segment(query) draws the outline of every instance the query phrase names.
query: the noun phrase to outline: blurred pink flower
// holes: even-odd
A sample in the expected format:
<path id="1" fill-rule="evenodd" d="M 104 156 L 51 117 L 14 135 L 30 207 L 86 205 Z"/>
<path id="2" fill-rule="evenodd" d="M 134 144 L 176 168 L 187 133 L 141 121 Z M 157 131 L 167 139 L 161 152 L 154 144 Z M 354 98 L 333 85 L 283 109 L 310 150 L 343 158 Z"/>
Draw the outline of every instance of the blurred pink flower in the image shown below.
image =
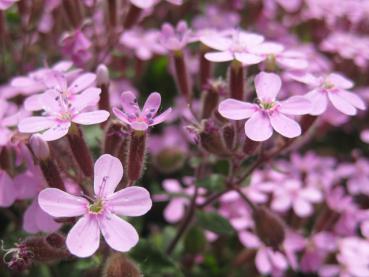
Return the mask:
<path id="1" fill-rule="evenodd" d="M 159 40 L 161 44 L 164 48 L 169 50 L 171 51 L 175 51 L 182 50 L 188 43 L 192 42 L 193 38 L 192 37 L 192 32 L 188 27 L 187 23 L 185 21 L 181 20 L 182 21 L 179 21 L 175 27 L 168 23 L 164 23 L 162 26 L 161 31 L 159 38 Z"/>
<path id="2" fill-rule="evenodd" d="M 54 188 L 47 188 L 40 192 L 38 199 L 40 207 L 47 213 L 54 217 L 71 217 L 82 216 L 69 232 L 66 241 L 67 247 L 71 253 L 79 257 L 87 257 L 93 255 L 99 247 L 100 241 L 100 230 L 108 244 L 112 249 L 123 252 L 129 251 L 132 247 L 136 245 L 139 239 L 138 235 L 133 226 L 118 216 L 117 214 L 124 216 L 140 216 L 148 212 L 152 205 L 149 192 L 145 188 L 134 186 L 125 188 L 117 192 L 114 192 L 123 176 L 123 168 L 121 162 L 116 158 L 108 154 L 104 154 L 96 161 L 95 166 L 94 186 L 95 198 L 93 203 L 82 197 L 75 196 Z"/>
<path id="3" fill-rule="evenodd" d="M 113 108 L 113 112 L 117 117 L 120 120 L 124 123 L 130 126 L 133 130 L 144 131 L 148 129 L 148 127 L 156 125 L 166 120 L 172 109 L 170 108 L 165 111 L 161 114 L 157 116 L 156 115 L 160 107 L 161 101 L 161 97 L 159 93 L 155 92 L 151 93 L 147 99 L 142 110 L 138 106 L 136 97 L 131 91 L 127 91 L 122 93 L 122 103 L 123 111 L 115 107 Z"/>
<path id="4" fill-rule="evenodd" d="M 369 143 L 369 129 L 366 129 L 362 131 L 360 135 L 361 140 L 366 143 Z"/>
<path id="5" fill-rule="evenodd" d="M 279 76 L 273 73 L 260 72 L 255 78 L 255 86 L 259 104 L 253 104 L 240 101 L 233 99 L 227 99 L 221 102 L 218 109 L 219 113 L 226 118 L 234 120 L 240 120 L 249 118 L 245 124 L 245 130 L 246 136 L 255 141 L 265 141 L 271 137 L 273 133 L 273 129 L 285 137 L 292 138 L 299 136 L 301 133 L 301 129 L 298 123 L 284 114 L 299 115 L 310 113 L 311 107 L 311 102 L 302 96 L 295 96 L 283 101 L 276 101 L 276 97 L 280 91 L 281 85 L 281 80 Z"/>
<path id="6" fill-rule="evenodd" d="M 245 65 L 249 65 L 256 64 L 260 63 L 264 58 L 257 54 L 252 51 L 265 40 L 262 35 L 240 31 L 236 30 L 231 33 L 231 36 L 221 36 L 217 33 L 206 34 L 200 39 L 202 43 L 213 49 L 218 50 L 218 52 L 210 52 L 205 54 L 205 58 L 213 62 L 224 62 L 229 61 L 236 60 L 240 62 Z"/>
<path id="7" fill-rule="evenodd" d="M 147 9 L 151 8 L 161 1 L 162 0 L 130 0 L 131 4 L 132 4 L 137 7 L 141 9 Z M 182 5 L 183 1 L 184 0 L 165 0 L 168 2 L 175 5 Z"/>
<path id="8" fill-rule="evenodd" d="M 240 21 L 240 17 L 239 14 L 231 11 L 227 11 L 216 5 L 211 4 L 206 6 L 203 14 L 197 16 L 193 19 L 192 24 L 193 28 L 200 31 L 206 29 L 212 29 L 221 30 L 232 29 L 239 25 Z"/>
<path id="9" fill-rule="evenodd" d="M 317 77 L 308 73 L 307 74 L 297 75 L 291 75 L 289 76 L 314 88 L 305 96 L 313 103 L 313 107 L 310 113 L 313 115 L 319 115 L 327 111 L 328 101 L 339 111 L 347 115 L 356 115 L 358 109 L 365 110 L 365 104 L 361 98 L 348 90 L 353 87 L 352 81 L 337 73 L 332 73 L 324 77 Z"/>
<path id="10" fill-rule="evenodd" d="M 83 66 L 92 59 L 92 54 L 90 50 L 92 44 L 88 37 L 79 29 L 71 33 L 67 33 L 63 35 L 60 42 L 60 46 L 63 54 L 72 59 L 75 64 L 79 66 Z"/>

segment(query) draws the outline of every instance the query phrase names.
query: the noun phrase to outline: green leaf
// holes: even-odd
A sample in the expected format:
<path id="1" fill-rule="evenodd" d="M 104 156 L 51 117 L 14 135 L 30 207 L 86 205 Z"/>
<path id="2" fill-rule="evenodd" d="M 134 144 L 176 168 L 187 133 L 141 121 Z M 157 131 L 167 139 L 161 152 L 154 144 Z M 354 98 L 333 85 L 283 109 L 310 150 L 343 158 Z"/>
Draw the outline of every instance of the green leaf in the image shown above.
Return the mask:
<path id="1" fill-rule="evenodd" d="M 223 190 L 225 187 L 225 178 L 223 175 L 217 174 L 212 174 L 204 179 L 200 180 L 197 182 L 197 186 L 205 188 L 209 191 L 214 192 Z"/>
<path id="2" fill-rule="evenodd" d="M 144 276 L 167 276 L 179 277 L 183 276 L 183 275 L 177 265 L 167 256 L 147 240 L 141 239 L 138 245 L 132 250 L 130 254 L 133 259 L 139 264 Z"/>
<path id="3" fill-rule="evenodd" d="M 232 235 L 234 232 L 233 228 L 227 220 L 223 217 L 217 213 L 212 211 L 208 212 L 198 211 L 196 213 L 197 220 L 200 226 L 207 230 L 223 235 Z"/>
<path id="4" fill-rule="evenodd" d="M 184 242 L 184 246 L 187 253 L 198 254 L 196 253 L 201 253 L 205 248 L 207 240 L 202 229 L 197 227 L 192 227 L 187 233 Z"/>

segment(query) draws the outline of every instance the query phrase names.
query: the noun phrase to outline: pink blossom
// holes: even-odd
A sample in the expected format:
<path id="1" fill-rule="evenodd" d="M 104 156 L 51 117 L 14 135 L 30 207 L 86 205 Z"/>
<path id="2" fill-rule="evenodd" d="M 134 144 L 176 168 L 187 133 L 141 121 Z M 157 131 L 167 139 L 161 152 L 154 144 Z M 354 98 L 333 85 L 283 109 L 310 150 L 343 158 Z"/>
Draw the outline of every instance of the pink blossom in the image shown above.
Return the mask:
<path id="1" fill-rule="evenodd" d="M 313 212 L 313 204 L 316 203 L 321 202 L 323 197 L 321 191 L 316 188 L 312 187 L 302 187 L 301 181 L 290 179 L 288 179 L 275 188 L 273 200 L 271 204 L 272 209 L 282 212 L 286 212 L 292 207 L 294 211 L 297 215 L 301 217 L 305 217 L 310 216 Z"/>
<path id="2" fill-rule="evenodd" d="M 369 195 L 369 174 L 368 176 L 369 168 L 369 161 L 365 159 L 359 159 L 353 164 L 347 164 L 349 163 L 342 164 L 338 167 L 337 172 L 341 178 L 348 178 L 347 184 L 348 190 L 352 195 L 363 194 Z"/>
<path id="3" fill-rule="evenodd" d="M 64 34 L 60 42 L 61 49 L 64 55 L 65 55 L 72 59 L 75 64 L 79 66 L 83 66 L 92 59 L 92 54 L 90 50 L 92 44 L 88 37 L 79 29 L 72 33 L 68 33 Z"/>
<path id="4" fill-rule="evenodd" d="M 100 89 L 94 89 L 90 90 L 86 90 L 82 93 L 76 96 L 73 102 L 69 101 L 61 92 L 54 90 L 50 90 L 42 96 L 43 108 L 45 112 L 43 116 L 34 116 L 25 118 L 20 121 L 18 125 L 19 131 L 25 133 L 35 133 L 42 132 L 41 138 L 46 141 L 51 141 L 56 140 L 66 135 L 72 123 L 87 125 L 100 123 L 106 121 L 109 116 L 109 112 L 103 110 L 99 110 L 88 112 L 82 112 L 85 108 L 91 104 L 91 101 L 97 101 L 100 93 Z"/>
<path id="5" fill-rule="evenodd" d="M 38 199 L 40 207 L 47 213 L 54 217 L 71 217 L 82 216 L 72 228 L 69 232 L 66 241 L 67 247 L 71 253 L 79 257 L 87 257 L 93 255 L 99 247 L 100 241 L 100 231 L 108 244 L 112 249 L 123 252 L 128 251 L 137 244 L 139 238 L 137 233 L 133 226 L 118 216 L 140 216 L 148 212 L 152 205 L 149 193 L 145 188 L 134 186 L 125 188 L 116 192 L 114 192 L 123 176 L 123 168 L 121 162 L 116 158 L 108 154 L 104 154 L 96 161 L 95 166 L 94 186 L 95 198 L 92 203 L 82 197 L 72 195 L 58 189 L 52 188 L 48 188 L 40 192 Z"/>
<path id="6" fill-rule="evenodd" d="M 261 62 L 264 58 L 254 53 L 253 50 L 254 49 L 263 42 L 264 39 L 262 35 L 240 31 L 235 31 L 229 36 L 220 36 L 216 33 L 212 33 L 205 35 L 200 39 L 202 43 L 213 49 L 218 50 L 218 52 L 210 52 L 205 54 L 205 58 L 213 62 L 224 62 L 228 61 L 237 60 L 243 64 L 248 65 L 257 64 Z"/>
<path id="7" fill-rule="evenodd" d="M 147 60 L 151 59 L 154 55 L 158 54 L 162 54 L 167 53 L 165 49 L 159 42 L 159 37 L 160 33 L 155 30 L 144 30 L 136 28 L 137 29 L 131 29 L 124 32 L 120 38 L 120 43 L 124 46 L 130 49 L 134 50 L 135 55 L 142 60 Z"/>
<path id="8" fill-rule="evenodd" d="M 192 42 L 192 38 L 193 39 L 191 35 L 192 33 L 187 24 L 185 21 L 181 20 L 182 21 L 179 21 L 175 27 L 174 27 L 168 23 L 164 23 L 162 26 L 161 31 L 159 38 L 159 40 L 161 44 L 164 48 L 169 50 L 171 51 L 175 51 L 182 50 L 188 43 Z"/>
<path id="9" fill-rule="evenodd" d="M 192 20 L 192 25 L 195 29 L 200 31 L 206 29 L 212 29 L 221 30 L 232 29 L 239 25 L 240 21 L 240 16 L 236 13 L 231 11 L 227 11 L 218 6 L 210 4 L 206 6 L 203 14 L 196 17 Z"/>
<path id="10" fill-rule="evenodd" d="M 161 97 L 159 93 L 155 92 L 151 93 L 147 99 L 142 110 L 138 106 L 136 97 L 131 91 L 127 91 L 122 93 L 122 103 L 123 111 L 117 108 L 113 108 L 113 112 L 117 117 L 120 120 L 124 123 L 130 126 L 133 130 L 144 131 L 148 129 L 148 127 L 156 125 L 166 120 L 172 109 L 170 108 L 165 111 L 161 114 L 157 116 L 156 115 L 159 109 L 161 102 Z"/>
<path id="11" fill-rule="evenodd" d="M 306 96 L 313 103 L 313 107 L 310 113 L 313 115 L 319 115 L 325 112 L 328 106 L 328 100 L 338 111 L 351 116 L 356 115 L 358 109 L 365 110 L 365 104 L 361 98 L 348 90 L 353 87 L 352 81 L 337 73 L 332 73 L 324 77 L 317 77 L 308 73 L 309 74 L 297 75 L 291 75 L 291 77 L 298 81 L 302 82 L 313 88 Z"/>
<path id="12" fill-rule="evenodd" d="M 141 9 L 147 9 L 151 8 L 156 5 L 156 4 L 160 2 L 160 0 L 130 0 L 131 4 L 132 4 L 137 7 Z M 182 5 L 183 1 L 184 0 L 165 0 L 168 2 L 175 5 Z"/>
<path id="13" fill-rule="evenodd" d="M 6 10 L 12 6 L 15 2 L 20 1 L 18 0 L 0 0 L 0 10 Z"/>
<path id="14" fill-rule="evenodd" d="M 362 131 L 360 135 L 361 140 L 366 143 L 369 143 L 369 129 L 366 129 Z"/>
<path id="15" fill-rule="evenodd" d="M 236 120 L 248 119 L 245 124 L 245 130 L 246 136 L 255 141 L 264 141 L 270 138 L 273 133 L 273 129 L 283 136 L 290 138 L 298 137 L 301 133 L 301 129 L 298 123 L 286 115 L 302 115 L 310 112 L 311 108 L 310 101 L 301 96 L 295 96 L 283 101 L 277 101 L 276 97 L 280 90 L 281 86 L 281 80 L 279 76 L 273 73 L 260 72 L 255 79 L 255 86 L 259 104 L 255 104 L 247 103 L 233 99 L 227 99 L 221 102 L 218 109 L 219 113 L 226 118 Z"/>

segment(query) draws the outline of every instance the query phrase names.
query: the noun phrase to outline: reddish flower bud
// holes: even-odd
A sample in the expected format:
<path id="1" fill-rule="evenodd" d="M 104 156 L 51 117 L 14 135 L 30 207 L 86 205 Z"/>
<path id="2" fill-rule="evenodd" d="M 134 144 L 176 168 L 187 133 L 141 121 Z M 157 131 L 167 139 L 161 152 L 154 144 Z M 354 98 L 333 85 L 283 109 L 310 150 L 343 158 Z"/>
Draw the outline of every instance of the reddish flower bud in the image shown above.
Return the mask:
<path id="1" fill-rule="evenodd" d="M 180 50 L 176 50 L 173 55 L 175 71 L 175 78 L 177 85 L 178 88 L 182 96 L 184 96 L 188 101 L 190 100 L 192 96 L 192 92 L 189 75 L 187 66 L 184 53 Z"/>
<path id="2" fill-rule="evenodd" d="M 104 64 L 100 64 L 97 68 L 96 73 L 96 86 L 100 88 L 101 90 L 100 98 L 98 106 L 100 110 L 105 110 L 109 111 L 110 109 L 109 88 L 109 84 L 110 82 L 109 77 L 109 73 L 108 69 Z"/>
<path id="3" fill-rule="evenodd" d="M 244 79 L 245 71 L 243 66 L 239 61 L 235 60 L 233 60 L 229 68 L 229 86 L 230 98 L 233 98 L 239 100 L 244 100 L 244 87 L 245 81 Z"/>
<path id="4" fill-rule="evenodd" d="M 105 264 L 105 266 L 103 270 L 103 276 L 106 277 L 141 277 L 142 275 L 137 265 L 131 260 L 124 255 L 119 253 L 115 253 L 117 254 L 112 254 L 107 260 Z"/>
<path id="5" fill-rule="evenodd" d="M 124 21 L 123 26 L 125 29 L 129 29 L 133 27 L 138 21 L 140 17 L 142 10 L 134 5 L 132 4 L 130 4 L 129 9 L 127 13 Z"/>
<path id="6" fill-rule="evenodd" d="M 202 148 L 210 153 L 220 156 L 228 156 L 230 153 L 227 148 L 224 141 L 221 133 L 219 128 L 215 126 L 214 122 L 209 120 L 205 121 L 204 122 L 204 126 L 203 130 L 200 131 L 199 136 L 199 141 Z"/>
<path id="7" fill-rule="evenodd" d="M 45 160 L 49 158 L 50 156 L 50 150 L 47 142 L 43 140 L 39 134 L 35 134 L 31 136 L 29 140 L 29 144 L 32 151 L 36 158 L 40 160 Z"/>
<path id="8" fill-rule="evenodd" d="M 128 171 L 128 178 L 131 183 L 137 180 L 141 177 L 144 165 L 145 160 L 146 144 L 147 133 L 144 131 L 140 131 L 132 130 L 129 142 L 128 151 L 127 161 Z"/>

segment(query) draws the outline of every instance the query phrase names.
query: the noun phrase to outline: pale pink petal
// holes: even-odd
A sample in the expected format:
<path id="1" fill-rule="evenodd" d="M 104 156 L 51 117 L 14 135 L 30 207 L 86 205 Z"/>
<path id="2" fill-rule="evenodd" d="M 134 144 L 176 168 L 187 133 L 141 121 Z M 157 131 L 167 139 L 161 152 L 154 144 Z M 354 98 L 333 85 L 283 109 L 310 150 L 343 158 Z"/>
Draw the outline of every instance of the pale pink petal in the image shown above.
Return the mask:
<path id="1" fill-rule="evenodd" d="M 246 231 L 241 231 L 238 236 L 240 241 L 245 247 L 252 248 L 258 248 L 260 245 L 260 241 L 258 237 L 254 234 L 250 232 Z"/>
<path id="2" fill-rule="evenodd" d="M 99 225 L 97 219 L 93 216 L 86 215 L 81 218 L 76 223 L 69 232 L 66 239 L 66 244 L 69 251 L 74 255 L 81 258 L 88 257 L 94 254 L 97 250 L 99 246 L 100 240 L 100 234 Z"/>
<path id="3" fill-rule="evenodd" d="M 308 202 L 305 200 L 301 198 L 298 198 L 294 200 L 293 204 L 293 208 L 296 214 L 301 217 L 306 217 L 310 215 L 313 211 L 312 205 Z"/>
<path id="4" fill-rule="evenodd" d="M 159 115 L 153 118 L 153 123 L 149 125 L 151 126 L 156 125 L 166 120 L 171 112 L 172 112 L 172 108 L 168 108 L 168 109 Z"/>
<path id="5" fill-rule="evenodd" d="M 171 200 L 165 208 L 164 211 L 164 218 L 170 223 L 175 223 L 182 219 L 184 215 L 185 209 L 185 203 L 184 199 L 179 198 L 175 198 Z"/>
<path id="6" fill-rule="evenodd" d="M 137 131 L 145 131 L 147 130 L 149 126 L 146 122 L 138 121 L 133 121 L 130 125 L 132 129 L 133 129 Z"/>
<path id="7" fill-rule="evenodd" d="M 329 94 L 328 92 L 328 97 L 331 102 L 336 109 L 341 112 L 347 115 L 351 115 L 350 116 L 356 115 L 357 111 L 355 107 L 349 102 L 338 94 L 339 93 L 334 92 L 330 92 Z"/>
<path id="8" fill-rule="evenodd" d="M 72 217 L 79 216 L 85 214 L 88 208 L 89 202 L 84 198 L 75 196 L 67 193 L 59 189 L 53 188 L 47 188 L 40 192 L 38 198 L 38 202 L 41 208 L 47 213 L 52 216 L 57 217 Z"/>
<path id="9" fill-rule="evenodd" d="M 240 52 L 234 54 L 236 60 L 237 60 L 243 64 L 244 65 L 250 65 L 257 64 L 264 60 L 264 57 L 259 56 L 254 54 Z"/>
<path id="10" fill-rule="evenodd" d="M 161 102 L 161 96 L 158 92 L 154 92 L 150 94 L 146 101 L 142 110 L 142 115 L 144 115 L 144 116 L 148 114 L 155 115 L 157 112 L 160 106 Z"/>
<path id="11" fill-rule="evenodd" d="M 301 128 L 299 124 L 294 120 L 278 112 L 274 112 L 270 117 L 270 122 L 274 130 L 283 136 L 287 137 L 288 138 L 293 138 L 298 136 L 301 135 Z"/>
<path id="12" fill-rule="evenodd" d="M 137 7 L 141 9 L 147 9 L 152 7 L 156 2 L 156 0 L 130 0 L 131 4 L 132 4 Z"/>
<path id="13" fill-rule="evenodd" d="M 362 131 L 360 135 L 361 140 L 364 142 L 369 143 L 369 129 L 365 129 L 367 130 Z"/>
<path id="14" fill-rule="evenodd" d="M 134 93 L 130 91 L 126 91 L 121 94 L 122 104 L 123 109 L 127 114 L 131 114 L 137 116 L 139 115 L 141 111 L 140 110 L 138 106 L 136 97 Z"/>
<path id="15" fill-rule="evenodd" d="M 353 87 L 353 82 L 342 75 L 337 73 L 332 73 L 326 78 L 337 87 L 343 89 L 349 89 Z"/>
<path id="16" fill-rule="evenodd" d="M 272 73 L 260 72 L 262 73 L 257 74 L 255 78 L 255 86 L 257 95 L 260 100 L 265 101 L 274 101 L 279 92 L 281 88 L 281 81 L 280 77 L 276 74 Z"/>
<path id="17" fill-rule="evenodd" d="M 245 45 L 250 46 L 258 45 L 264 41 L 264 37 L 261 35 L 254 33 L 240 31 L 235 34 L 235 35 L 241 43 Z"/>
<path id="18" fill-rule="evenodd" d="M 164 188 L 166 192 L 173 193 L 178 193 L 182 191 L 183 190 L 178 180 L 174 179 L 167 179 L 163 181 L 163 188 Z"/>
<path id="19" fill-rule="evenodd" d="M 89 106 L 93 106 L 94 105 L 100 100 L 101 89 L 99 88 L 92 87 L 85 90 L 80 94 L 76 95 L 72 101 L 72 106 L 76 111 L 80 111 Z"/>
<path id="20" fill-rule="evenodd" d="M 216 50 L 220 51 L 224 51 L 228 50 L 232 43 L 232 40 L 227 38 L 221 37 L 222 36 L 211 34 L 213 35 L 205 35 L 205 36 L 201 38 L 201 42 L 207 46 Z"/>
<path id="21" fill-rule="evenodd" d="M 69 89 L 75 94 L 80 92 L 88 87 L 92 85 L 92 84 L 96 79 L 96 74 L 90 73 L 85 73 L 80 76 L 75 80 L 72 83 L 68 88 Z"/>
<path id="22" fill-rule="evenodd" d="M 221 115 L 226 118 L 234 120 L 240 120 L 245 119 L 251 117 L 253 113 L 255 113 L 256 109 L 255 108 L 255 104 L 252 104 L 233 99 L 226 99 L 219 104 L 218 110 Z"/>
<path id="23" fill-rule="evenodd" d="M 272 136 L 273 132 L 273 130 L 268 117 L 260 111 L 256 112 L 246 121 L 245 126 L 245 130 L 246 136 L 255 141 L 264 141 L 268 139 Z"/>
<path id="24" fill-rule="evenodd" d="M 0 169 L 0 207 L 7 207 L 11 206 L 14 202 L 16 198 L 17 194 L 16 190 L 12 180 L 6 172 Z"/>
<path id="25" fill-rule="evenodd" d="M 257 253 L 255 259 L 255 264 L 259 272 L 263 274 L 267 274 L 271 272 L 272 268 L 270 261 L 269 261 L 266 248 L 260 248 Z"/>
<path id="26" fill-rule="evenodd" d="M 108 154 L 104 154 L 95 162 L 94 169 L 94 191 L 96 195 L 101 196 L 108 196 L 114 192 L 117 186 L 121 180 L 123 176 L 123 167 L 119 159 Z"/>
<path id="27" fill-rule="evenodd" d="M 328 101 L 327 97 L 325 93 L 320 91 L 319 89 L 316 89 L 311 91 L 305 95 L 306 98 L 311 101 L 312 107 L 312 109 L 310 113 L 312 115 L 319 115 L 325 112 L 327 108 L 328 102 Z"/>
<path id="28" fill-rule="evenodd" d="M 319 86 L 320 82 L 319 78 L 315 77 L 314 75 L 310 73 L 300 72 L 295 72 L 287 74 L 288 77 L 299 82 L 301 82 L 310 86 L 315 87 Z"/>
<path id="29" fill-rule="evenodd" d="M 107 203 L 111 209 L 113 213 L 115 213 L 124 216 L 140 216 L 146 213 L 151 209 L 152 203 L 149 192 L 144 188 L 136 186 L 132 186 L 123 189 L 107 197 Z"/>
<path id="30" fill-rule="evenodd" d="M 284 48 L 285 47 L 281 44 L 272 42 L 265 42 L 252 48 L 252 52 L 256 54 L 261 54 L 268 55 L 272 54 L 275 55 L 280 53 L 283 52 Z"/>
<path id="31" fill-rule="evenodd" d="M 340 268 L 339 265 L 335 264 L 333 265 L 323 265 L 319 270 L 319 276 L 324 277 L 334 277 L 339 276 L 340 272 Z"/>
<path id="32" fill-rule="evenodd" d="M 25 88 L 34 86 L 38 82 L 35 82 L 35 80 L 29 77 L 19 76 L 20 77 L 16 77 L 11 80 L 10 85 L 19 88 Z"/>
<path id="33" fill-rule="evenodd" d="M 291 69 L 302 70 L 307 68 L 309 64 L 306 59 L 302 58 L 292 58 L 284 57 L 280 57 L 276 59 L 278 60 L 277 61 L 280 66 L 283 67 Z"/>
<path id="34" fill-rule="evenodd" d="M 323 197 L 322 192 L 316 188 L 310 187 L 306 187 L 300 191 L 300 196 L 306 200 L 310 202 L 316 203 L 322 201 Z"/>
<path id="35" fill-rule="evenodd" d="M 278 251 L 273 252 L 272 250 L 268 249 L 269 256 L 271 261 L 274 266 L 275 267 L 281 270 L 283 270 L 287 269 L 288 265 L 286 258 Z"/>
<path id="36" fill-rule="evenodd" d="M 225 51 L 221 52 L 209 52 L 204 55 L 205 58 L 210 61 L 215 62 L 225 62 L 230 61 L 234 59 L 234 57 L 232 53 L 228 51 Z"/>
<path id="37" fill-rule="evenodd" d="M 63 61 L 59 62 L 52 66 L 52 69 L 58 71 L 64 72 L 69 70 L 73 66 L 73 62 L 69 61 Z"/>
<path id="38" fill-rule="evenodd" d="M 294 96 L 284 101 L 281 101 L 280 104 L 279 111 L 286 114 L 299 115 L 307 114 L 311 112 L 312 108 L 312 103 L 306 98 L 302 96 Z"/>
<path id="39" fill-rule="evenodd" d="M 276 198 L 275 196 L 271 204 L 271 208 L 276 211 L 280 212 L 284 212 L 288 211 L 291 205 L 291 198 L 287 195 L 278 195 Z"/>
<path id="40" fill-rule="evenodd" d="M 364 110 L 366 109 L 366 106 L 364 102 L 359 96 L 354 93 L 342 90 L 340 90 L 336 92 L 336 93 L 348 102 L 353 106 L 357 108 L 357 109 Z"/>
<path id="41" fill-rule="evenodd" d="M 33 116 L 35 117 L 30 117 L 22 119 L 19 123 L 18 126 L 19 131 L 23 133 L 33 133 L 42 131 L 51 127 L 55 125 L 55 121 L 53 118 L 47 117 L 37 116 Z"/>
<path id="42" fill-rule="evenodd" d="M 45 75 L 43 79 L 45 85 L 50 89 L 55 89 L 59 91 L 66 91 L 67 89 L 67 82 L 66 78 L 64 74 L 58 71 L 53 70 L 49 70 L 49 71 L 45 73 Z"/>
<path id="43" fill-rule="evenodd" d="M 368 221 L 363 221 L 365 222 L 361 223 L 360 228 L 361 233 L 365 238 L 369 239 L 369 220 L 366 220 Z"/>
<path id="44" fill-rule="evenodd" d="M 43 109 L 48 112 L 52 114 L 61 110 L 60 100 L 60 92 L 54 89 L 49 89 L 43 93 L 39 95 L 39 101 L 41 104 Z"/>
<path id="45" fill-rule="evenodd" d="M 72 121 L 75 123 L 84 125 L 88 125 L 97 124 L 106 121 L 110 115 L 110 113 L 104 110 L 98 110 L 96 111 L 80 113 L 73 117 Z"/>
<path id="46" fill-rule="evenodd" d="M 138 243 L 139 237 L 134 227 L 130 224 L 124 220 L 113 214 L 108 214 L 99 220 L 100 228 L 105 240 L 110 247 L 115 250 L 123 252 L 127 252 Z"/>
<path id="47" fill-rule="evenodd" d="M 128 125 L 132 124 L 131 123 L 129 120 L 127 115 L 117 108 L 115 106 L 112 110 L 114 114 L 118 119 L 122 121 Z"/>
<path id="48" fill-rule="evenodd" d="M 40 135 L 43 140 L 48 141 L 53 141 L 59 139 L 63 137 L 68 133 L 71 123 L 69 122 L 65 122 L 57 125 L 55 125 L 46 131 L 41 134 Z"/>

